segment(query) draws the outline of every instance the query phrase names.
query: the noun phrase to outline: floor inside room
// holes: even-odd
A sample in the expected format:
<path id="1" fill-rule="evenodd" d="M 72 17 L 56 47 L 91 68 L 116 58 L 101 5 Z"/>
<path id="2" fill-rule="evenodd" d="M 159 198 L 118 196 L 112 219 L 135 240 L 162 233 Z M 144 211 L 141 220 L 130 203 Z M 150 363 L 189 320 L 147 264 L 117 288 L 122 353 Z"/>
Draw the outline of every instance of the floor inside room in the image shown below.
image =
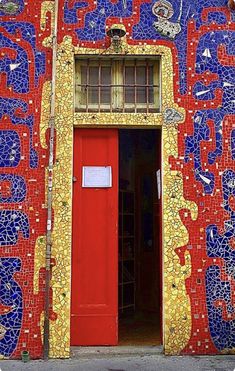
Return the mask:
<path id="1" fill-rule="evenodd" d="M 143 312 L 135 312 L 134 314 L 119 318 L 119 345 L 127 346 L 129 345 L 133 346 L 138 345 L 152 346 L 161 344 L 161 340 L 160 321 L 159 314 L 156 312 L 148 313 L 150 312 L 141 313 Z"/>
<path id="2" fill-rule="evenodd" d="M 133 129 L 131 130 L 119 130 L 119 258 L 119 345 L 161 345 L 161 304 L 160 300 L 161 294 L 161 267 L 160 262 L 161 258 L 160 247 L 160 190 L 159 185 L 161 160 L 161 139 L 159 130 L 148 130 Z"/>

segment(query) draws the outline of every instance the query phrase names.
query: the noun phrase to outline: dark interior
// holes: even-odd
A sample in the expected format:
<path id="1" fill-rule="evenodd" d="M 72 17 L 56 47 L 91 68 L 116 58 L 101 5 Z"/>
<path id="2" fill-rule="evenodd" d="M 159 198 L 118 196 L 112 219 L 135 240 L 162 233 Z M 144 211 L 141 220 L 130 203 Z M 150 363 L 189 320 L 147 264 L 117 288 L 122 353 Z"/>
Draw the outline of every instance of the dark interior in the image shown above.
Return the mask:
<path id="1" fill-rule="evenodd" d="M 119 345 L 157 345 L 161 343 L 161 256 L 160 221 L 161 209 L 160 195 L 158 189 L 157 172 L 161 167 L 161 132 L 157 130 L 124 129 L 119 131 L 119 286 Z"/>

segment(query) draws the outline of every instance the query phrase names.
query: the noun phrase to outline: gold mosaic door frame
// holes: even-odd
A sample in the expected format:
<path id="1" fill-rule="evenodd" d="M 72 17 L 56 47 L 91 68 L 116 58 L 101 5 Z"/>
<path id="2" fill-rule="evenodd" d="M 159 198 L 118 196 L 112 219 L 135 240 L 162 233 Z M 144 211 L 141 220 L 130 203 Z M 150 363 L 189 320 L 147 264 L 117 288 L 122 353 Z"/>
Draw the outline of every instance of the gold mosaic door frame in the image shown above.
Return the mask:
<path id="1" fill-rule="evenodd" d="M 181 266 L 175 249 L 186 244 L 188 240 L 188 233 L 181 221 L 178 211 L 182 208 L 190 209 L 195 217 L 197 210 L 194 204 L 184 199 L 182 173 L 175 171 L 171 171 L 168 161 L 169 156 L 178 156 L 177 125 L 184 121 L 185 114 L 183 109 L 174 101 L 173 84 L 173 61 L 171 49 L 161 45 L 152 46 L 148 45 L 133 46 L 129 45 L 124 41 L 121 52 L 117 54 L 110 48 L 106 50 L 81 48 L 74 47 L 71 38 L 67 36 L 58 47 L 56 89 L 56 160 L 54 170 L 53 200 L 54 218 L 52 255 L 57 261 L 52 273 L 53 309 L 57 314 L 57 319 L 50 322 L 50 356 L 63 358 L 70 356 L 70 310 L 72 211 L 73 129 L 77 127 L 96 128 L 100 127 L 135 128 L 162 128 L 162 167 L 163 211 L 162 224 L 163 244 L 162 249 L 163 263 L 163 322 L 164 348 L 166 354 L 178 354 L 184 347 L 190 338 L 191 324 L 190 302 L 185 287 L 185 280 L 190 274 L 191 263 L 189 253 L 185 257 L 185 266 Z M 130 55 L 136 57 L 145 55 L 161 57 L 161 113 L 75 113 L 74 104 L 74 66 L 75 56 L 83 55 L 102 56 L 115 54 L 126 56 Z M 43 93 L 41 128 L 41 141 L 45 143 L 44 135 L 48 124 L 48 119 L 50 92 L 50 84 L 45 83 Z M 42 240 L 41 238 L 36 249 L 35 267 L 44 265 L 42 254 Z M 173 288 L 175 282 L 177 282 L 177 289 Z M 171 198 L 172 193 L 177 196 Z M 178 121 L 173 118 L 178 116 Z"/>

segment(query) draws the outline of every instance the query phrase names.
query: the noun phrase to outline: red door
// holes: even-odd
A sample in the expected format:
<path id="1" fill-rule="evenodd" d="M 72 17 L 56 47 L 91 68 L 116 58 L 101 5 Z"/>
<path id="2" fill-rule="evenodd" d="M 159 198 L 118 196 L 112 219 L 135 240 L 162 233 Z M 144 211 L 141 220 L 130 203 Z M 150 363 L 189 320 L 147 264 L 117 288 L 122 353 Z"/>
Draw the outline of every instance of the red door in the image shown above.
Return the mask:
<path id="1" fill-rule="evenodd" d="M 72 286 L 71 319 L 71 345 L 116 345 L 118 340 L 118 271 L 118 154 L 118 130 L 112 129 L 75 129 L 74 142 L 74 176 L 73 199 L 73 237 L 72 260 Z M 111 166 L 112 172 L 112 186 L 107 188 L 86 188 L 82 186 L 83 166 Z"/>

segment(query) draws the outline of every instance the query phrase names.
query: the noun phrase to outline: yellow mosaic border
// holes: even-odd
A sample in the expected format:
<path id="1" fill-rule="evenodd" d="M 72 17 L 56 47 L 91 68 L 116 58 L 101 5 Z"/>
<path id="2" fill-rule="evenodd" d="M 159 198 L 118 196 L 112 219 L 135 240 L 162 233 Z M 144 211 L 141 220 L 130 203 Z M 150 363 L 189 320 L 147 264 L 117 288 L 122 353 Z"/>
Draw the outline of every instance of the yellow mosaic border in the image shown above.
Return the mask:
<path id="1" fill-rule="evenodd" d="M 182 267 L 174 250 L 188 242 L 188 232 L 180 220 L 178 211 L 182 208 L 188 208 L 192 213 L 193 218 L 196 218 L 197 209 L 195 203 L 184 201 L 182 173 L 171 171 L 168 161 L 170 155 L 178 156 L 177 131 L 177 125 L 164 123 L 164 113 L 146 115 L 141 114 L 103 113 L 93 115 L 74 113 L 74 56 L 87 54 L 94 55 L 114 54 L 110 48 L 106 50 L 79 48 L 73 46 L 71 37 L 66 36 L 58 47 L 57 68 L 56 103 L 56 130 L 57 136 L 56 161 L 54 171 L 54 193 L 53 198 L 54 220 L 52 254 L 56 259 L 57 263 L 53 270 L 52 282 L 53 294 L 53 309 L 58 315 L 57 320 L 50 323 L 50 358 L 69 357 L 70 351 L 70 297 L 71 275 L 72 203 L 73 132 L 74 127 L 145 127 L 156 127 L 162 126 L 163 186 L 163 269 L 163 318 L 164 346 L 166 354 L 177 354 L 186 346 L 190 337 L 191 327 L 191 321 L 190 302 L 185 289 L 185 278 L 189 276 L 191 264 L 189 255 L 185 254 L 186 264 Z M 164 46 L 141 45 L 133 46 L 125 44 L 125 50 L 119 54 L 140 55 L 161 55 L 162 77 L 162 113 L 168 108 L 173 108 L 184 115 L 184 110 L 175 103 L 173 89 L 173 61 L 171 49 Z M 178 196 L 174 198 L 170 196 L 173 191 Z"/>
<path id="2" fill-rule="evenodd" d="M 185 252 L 185 265 L 181 265 L 177 254 L 176 249 L 185 245 L 188 243 L 188 232 L 180 218 L 179 211 L 184 208 L 189 213 L 194 221 L 197 217 L 197 207 L 196 203 L 185 200 L 183 194 L 183 180 L 181 172 L 171 170 L 168 160 L 170 156 L 178 157 L 178 129 L 173 125 L 169 126 L 163 125 L 162 132 L 163 154 L 162 158 L 163 178 L 163 182 L 162 186 L 163 190 L 163 257 L 163 313 L 164 319 L 163 326 L 165 354 L 171 355 L 180 353 L 186 346 L 191 336 L 191 329 L 192 325 L 190 299 L 186 292 L 185 281 L 191 274 L 191 258 L 188 251 Z"/>

